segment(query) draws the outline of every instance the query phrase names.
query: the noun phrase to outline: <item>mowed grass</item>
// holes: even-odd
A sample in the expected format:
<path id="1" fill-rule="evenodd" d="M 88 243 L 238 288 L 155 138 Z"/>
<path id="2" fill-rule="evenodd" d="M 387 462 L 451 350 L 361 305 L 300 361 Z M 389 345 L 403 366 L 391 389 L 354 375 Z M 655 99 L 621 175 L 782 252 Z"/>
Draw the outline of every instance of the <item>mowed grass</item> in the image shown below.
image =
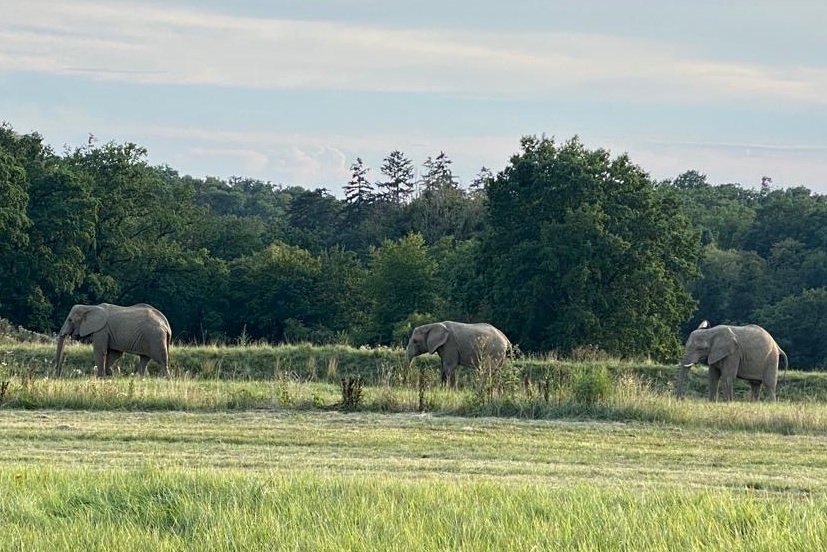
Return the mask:
<path id="1" fill-rule="evenodd" d="M 784 432 L 716 428 L 708 424 L 523 419 L 280 409 L 235 412 L 27 410 L 0 410 L 0 550 L 731 550 L 823 550 L 827 537 L 827 458 L 822 431 Z M 789 409 L 805 417 L 814 404 L 713 404 L 685 400 L 679 407 L 722 419 L 765 407 L 769 417 Z"/>

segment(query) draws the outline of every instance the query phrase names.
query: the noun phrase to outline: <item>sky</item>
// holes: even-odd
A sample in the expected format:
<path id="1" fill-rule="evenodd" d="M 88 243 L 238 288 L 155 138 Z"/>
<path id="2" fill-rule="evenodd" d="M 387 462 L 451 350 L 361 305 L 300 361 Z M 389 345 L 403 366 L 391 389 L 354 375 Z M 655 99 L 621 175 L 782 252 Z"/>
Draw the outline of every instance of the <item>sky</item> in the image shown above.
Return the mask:
<path id="1" fill-rule="evenodd" d="M 590 149 L 606 148 L 615 156 L 625 153 L 656 180 L 672 179 L 689 169 L 704 173 L 711 184 L 736 183 L 752 189 L 767 175 L 775 188 L 802 186 L 827 195 L 827 3 L 823 0 L 511 0 L 269 0 L 26 0 L 0 0 L 0 118 L 20 133 L 37 132 L 59 152 L 86 144 L 91 134 L 98 142 L 135 143 L 148 149 L 148 161 L 197 177 L 246 177 L 282 185 L 325 188 L 340 197 L 357 156 L 371 169 L 367 178 L 381 181 L 381 162 L 392 150 L 402 151 L 422 173 L 425 160 L 445 151 L 461 184 L 468 185 L 484 165 L 496 172 L 505 168 L 524 135 L 545 135 L 561 142 L 576 136 Z"/>

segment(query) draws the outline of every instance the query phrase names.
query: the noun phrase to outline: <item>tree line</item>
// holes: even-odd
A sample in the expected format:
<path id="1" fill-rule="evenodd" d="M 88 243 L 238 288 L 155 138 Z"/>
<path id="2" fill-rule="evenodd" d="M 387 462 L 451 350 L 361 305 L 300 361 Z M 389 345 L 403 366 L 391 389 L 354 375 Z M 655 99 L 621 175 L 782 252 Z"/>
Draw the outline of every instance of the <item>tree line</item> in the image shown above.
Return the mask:
<path id="1" fill-rule="evenodd" d="M 4 122 L 0 136 L 0 316 L 34 331 L 55 332 L 73 303 L 152 303 L 167 315 L 177 340 L 188 343 L 265 341 L 401 345 L 414 326 L 432 320 L 489 321 L 501 328 L 524 351 L 555 351 L 564 356 L 580 348 L 596 348 L 613 355 L 674 362 L 689 331 L 705 318 L 712 323 L 759 323 L 774 334 L 796 368 L 819 369 L 827 360 L 822 338 L 827 312 L 827 201 L 804 187 L 775 189 L 767 178 L 757 189 L 734 184 L 712 185 L 697 171 L 688 171 L 671 180 L 655 181 L 627 156 L 585 147 L 577 137 L 561 142 L 545 136 L 526 136 L 500 173 L 483 167 L 470 185 L 461 186 L 444 151 L 425 160 L 417 179 L 414 161 L 398 150 L 389 153 L 375 174 L 357 157 L 341 200 L 325 188 L 310 189 L 244 178 L 197 178 L 147 163 L 147 150 L 133 143 L 88 143 L 56 153 L 38 133 L 21 134 Z"/>

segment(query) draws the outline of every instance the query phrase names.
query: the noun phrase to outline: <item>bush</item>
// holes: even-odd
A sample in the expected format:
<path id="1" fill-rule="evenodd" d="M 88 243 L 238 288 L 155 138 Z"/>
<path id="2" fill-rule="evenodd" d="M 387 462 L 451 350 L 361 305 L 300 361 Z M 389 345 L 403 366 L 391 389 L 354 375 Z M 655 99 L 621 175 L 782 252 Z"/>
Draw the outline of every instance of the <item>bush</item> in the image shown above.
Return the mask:
<path id="1" fill-rule="evenodd" d="M 591 405 L 607 399 L 611 392 L 612 384 L 611 378 L 607 369 L 603 366 L 599 366 L 587 365 L 581 370 L 574 373 L 571 385 L 572 387 L 572 395 L 575 402 L 584 405 Z"/>

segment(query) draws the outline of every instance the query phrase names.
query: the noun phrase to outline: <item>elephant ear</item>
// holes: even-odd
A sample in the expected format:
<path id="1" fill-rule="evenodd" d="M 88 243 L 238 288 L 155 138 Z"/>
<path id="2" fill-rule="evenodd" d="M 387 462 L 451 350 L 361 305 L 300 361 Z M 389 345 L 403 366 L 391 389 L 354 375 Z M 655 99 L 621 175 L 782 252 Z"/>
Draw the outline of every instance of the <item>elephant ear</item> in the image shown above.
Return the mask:
<path id="1" fill-rule="evenodd" d="M 86 313 L 80 323 L 78 330 L 79 336 L 84 337 L 103 329 L 107 322 L 108 315 L 105 310 L 96 306 L 92 306 Z"/>
<path id="2" fill-rule="evenodd" d="M 441 323 L 433 324 L 427 334 L 426 343 L 429 353 L 433 353 L 447 342 L 449 335 L 449 330 L 445 325 Z"/>
<path id="3" fill-rule="evenodd" d="M 711 365 L 735 353 L 738 347 L 738 339 L 734 332 L 728 327 L 726 327 L 712 338 L 709 352 L 706 364 Z"/>

